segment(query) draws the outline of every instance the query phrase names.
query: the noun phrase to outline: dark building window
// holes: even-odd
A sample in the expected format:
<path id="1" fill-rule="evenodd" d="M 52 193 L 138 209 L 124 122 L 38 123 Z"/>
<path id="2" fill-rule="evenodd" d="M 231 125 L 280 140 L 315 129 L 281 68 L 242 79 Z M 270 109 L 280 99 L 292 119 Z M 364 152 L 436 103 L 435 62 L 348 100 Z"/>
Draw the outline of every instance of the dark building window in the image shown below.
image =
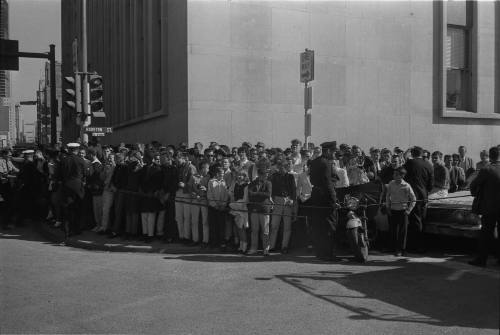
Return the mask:
<path id="1" fill-rule="evenodd" d="M 451 110 L 472 111 L 472 85 L 471 58 L 472 40 L 472 1 L 451 1 L 449 0 L 445 2 L 447 14 L 446 36 L 445 45 L 446 87 L 446 107 Z"/>

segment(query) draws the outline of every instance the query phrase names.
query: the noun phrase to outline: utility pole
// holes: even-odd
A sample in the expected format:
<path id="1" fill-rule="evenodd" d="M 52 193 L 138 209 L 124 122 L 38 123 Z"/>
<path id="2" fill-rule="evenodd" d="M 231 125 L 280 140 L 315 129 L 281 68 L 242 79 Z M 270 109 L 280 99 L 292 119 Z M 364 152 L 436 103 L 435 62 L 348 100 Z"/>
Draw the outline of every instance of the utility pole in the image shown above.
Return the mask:
<path id="1" fill-rule="evenodd" d="M 51 111 L 50 116 L 51 114 L 51 144 L 54 145 L 57 143 L 57 127 L 58 105 L 56 97 L 56 75 L 55 48 L 55 44 L 50 44 L 49 58 L 50 66 L 50 91 Z"/>
<path id="2" fill-rule="evenodd" d="M 86 4 L 86 0 L 81 0 L 82 7 L 81 10 L 82 14 L 81 27 L 81 36 L 82 58 L 82 73 L 83 77 L 82 84 L 82 115 L 84 115 L 85 121 L 81 123 L 80 128 L 80 137 L 83 143 L 88 142 L 88 135 L 84 132 L 84 128 L 88 123 L 87 118 L 91 117 L 88 112 L 89 104 L 88 80 L 87 73 L 88 72 L 87 65 L 87 16 L 86 12 L 87 8 Z"/>

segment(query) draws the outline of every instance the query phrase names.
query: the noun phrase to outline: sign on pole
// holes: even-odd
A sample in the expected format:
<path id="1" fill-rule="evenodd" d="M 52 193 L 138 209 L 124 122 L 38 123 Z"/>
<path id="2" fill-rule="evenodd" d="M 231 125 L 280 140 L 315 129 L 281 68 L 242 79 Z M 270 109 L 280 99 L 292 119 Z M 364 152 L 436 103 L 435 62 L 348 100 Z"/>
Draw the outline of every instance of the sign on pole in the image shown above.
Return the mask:
<path id="1" fill-rule="evenodd" d="M 300 53 L 300 82 L 306 83 L 310 81 L 314 80 L 314 52 L 313 50 L 305 49 L 305 52 Z"/>
<path id="2" fill-rule="evenodd" d="M 85 132 L 100 133 L 112 133 L 112 127 L 85 127 L 84 130 Z"/>
<path id="3" fill-rule="evenodd" d="M 305 136 L 306 142 L 308 139 L 311 135 L 311 113 L 310 111 L 305 113 Z"/>

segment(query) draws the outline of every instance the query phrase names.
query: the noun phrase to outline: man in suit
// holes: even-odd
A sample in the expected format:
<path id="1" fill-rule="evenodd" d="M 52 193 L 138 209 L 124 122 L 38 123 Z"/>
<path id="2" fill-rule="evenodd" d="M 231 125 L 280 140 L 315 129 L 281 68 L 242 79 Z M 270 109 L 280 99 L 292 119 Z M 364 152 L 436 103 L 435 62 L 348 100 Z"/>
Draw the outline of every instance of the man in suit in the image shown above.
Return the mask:
<path id="1" fill-rule="evenodd" d="M 407 160 L 404 166 L 407 171 L 407 174 L 405 179 L 411 186 L 416 196 L 417 202 L 409 217 L 409 244 L 417 251 L 421 253 L 425 252 L 423 236 L 425 215 L 426 213 L 426 205 L 428 198 L 428 193 L 432 190 L 433 184 L 433 169 L 431 165 L 422 158 L 423 150 L 421 147 L 416 146 L 411 149 L 412 159 Z"/>
<path id="2" fill-rule="evenodd" d="M 70 154 L 63 157 L 60 163 L 61 179 L 63 187 L 64 201 L 64 216 L 68 223 L 68 227 L 66 229 L 66 234 L 71 235 L 81 234 L 81 206 L 85 195 L 84 186 L 84 181 L 87 171 L 87 166 L 83 158 L 79 157 L 80 145 L 77 143 L 70 143 L 66 145 Z"/>
<path id="3" fill-rule="evenodd" d="M 479 255 L 468 264 L 479 266 L 486 266 L 488 251 L 490 244 L 494 238 L 494 232 L 495 226 L 500 225 L 500 162 L 499 158 L 500 154 L 500 147 L 492 147 L 489 151 L 489 158 L 491 164 L 481 169 L 476 177 L 472 182 L 470 186 L 471 193 L 476 199 L 478 205 L 477 212 L 482 215 L 481 220 L 482 225 L 479 240 Z M 496 251 L 499 264 L 500 264 L 500 239 L 497 239 L 497 246 Z"/>
<path id="4" fill-rule="evenodd" d="M 311 202 L 312 206 L 317 206 L 322 208 L 315 208 L 312 212 L 312 234 L 316 257 L 322 260 L 333 260 L 333 237 L 337 227 L 336 192 L 334 188 L 334 181 L 332 177 L 332 162 L 336 147 L 336 142 L 326 142 L 321 145 L 322 149 L 322 155 L 314 159 L 310 165 L 310 181 L 313 186 L 311 196 Z"/>

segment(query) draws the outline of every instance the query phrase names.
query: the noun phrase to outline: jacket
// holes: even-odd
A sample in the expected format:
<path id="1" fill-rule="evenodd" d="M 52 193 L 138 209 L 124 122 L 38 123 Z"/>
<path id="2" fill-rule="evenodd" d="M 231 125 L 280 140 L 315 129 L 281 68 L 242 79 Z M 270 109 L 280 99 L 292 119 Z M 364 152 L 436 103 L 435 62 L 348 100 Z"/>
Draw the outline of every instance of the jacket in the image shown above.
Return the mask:
<path id="1" fill-rule="evenodd" d="M 415 158 L 407 161 L 404 166 L 407 171 L 407 176 L 406 174 L 405 181 L 409 183 L 413 190 L 417 199 L 420 200 L 428 200 L 428 193 L 432 190 L 433 186 L 434 173 L 432 165 L 421 158 Z"/>
<path id="2" fill-rule="evenodd" d="M 470 186 L 471 194 L 476 198 L 477 204 L 477 210 L 478 214 L 493 214 L 500 215 L 500 162 L 495 162 L 486 167 L 482 168 L 479 172 L 477 176 L 472 182 Z"/>

